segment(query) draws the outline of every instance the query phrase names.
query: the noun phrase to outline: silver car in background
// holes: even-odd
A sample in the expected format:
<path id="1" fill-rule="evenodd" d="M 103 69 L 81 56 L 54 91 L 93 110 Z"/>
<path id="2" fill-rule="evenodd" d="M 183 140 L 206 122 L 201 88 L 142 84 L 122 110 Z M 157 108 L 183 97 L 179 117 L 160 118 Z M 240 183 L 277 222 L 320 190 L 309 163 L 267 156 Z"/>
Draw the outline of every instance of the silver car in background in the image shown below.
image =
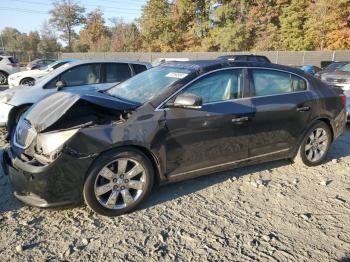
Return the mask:
<path id="1" fill-rule="evenodd" d="M 90 60 L 88 61 L 80 61 L 66 64 L 60 67 L 51 73 L 37 80 L 35 86 L 20 86 L 9 89 L 0 93 L 0 127 L 6 127 L 9 135 L 16 125 L 21 115 L 32 105 L 47 96 L 61 90 L 77 91 L 92 90 L 107 90 L 118 83 L 126 80 L 137 74 L 150 68 L 151 64 L 145 62 L 133 61 L 122 61 Z"/>
<path id="2" fill-rule="evenodd" d="M 9 75 L 12 74 L 16 73 L 20 71 L 20 66 L 16 59 L 14 57 L 10 56 L 0 55 L 0 85 L 4 85 L 7 84 Z"/>

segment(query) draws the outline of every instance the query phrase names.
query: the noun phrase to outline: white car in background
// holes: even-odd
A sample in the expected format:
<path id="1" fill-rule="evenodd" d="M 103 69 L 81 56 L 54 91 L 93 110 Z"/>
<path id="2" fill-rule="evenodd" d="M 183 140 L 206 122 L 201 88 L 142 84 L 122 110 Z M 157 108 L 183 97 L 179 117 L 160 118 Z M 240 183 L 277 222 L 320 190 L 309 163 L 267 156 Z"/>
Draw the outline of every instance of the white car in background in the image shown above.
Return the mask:
<path id="1" fill-rule="evenodd" d="M 0 85 L 6 85 L 8 81 L 8 77 L 9 75 L 20 71 L 20 66 L 16 59 L 14 57 L 10 56 L 0 55 Z"/>
<path id="2" fill-rule="evenodd" d="M 104 91 L 119 83 L 124 81 L 139 73 L 140 73 L 152 67 L 149 63 L 137 61 L 103 60 L 90 60 L 86 61 L 79 61 L 65 64 L 57 69 L 38 80 L 35 85 L 30 87 L 24 86 L 20 86 L 0 92 L 0 127 L 6 127 L 9 135 L 15 127 L 21 115 L 31 106 L 45 97 L 59 91 L 89 91 L 93 90 L 98 91 Z"/>
<path id="3" fill-rule="evenodd" d="M 48 74 L 54 70 L 67 63 L 77 61 L 77 60 L 70 59 L 66 59 L 64 60 L 59 60 L 54 62 L 50 64 L 45 68 L 41 69 L 37 69 L 25 71 L 18 72 L 10 75 L 8 79 L 9 88 L 11 88 L 22 85 L 27 86 L 31 86 L 35 85 L 35 81 L 40 78 Z"/>

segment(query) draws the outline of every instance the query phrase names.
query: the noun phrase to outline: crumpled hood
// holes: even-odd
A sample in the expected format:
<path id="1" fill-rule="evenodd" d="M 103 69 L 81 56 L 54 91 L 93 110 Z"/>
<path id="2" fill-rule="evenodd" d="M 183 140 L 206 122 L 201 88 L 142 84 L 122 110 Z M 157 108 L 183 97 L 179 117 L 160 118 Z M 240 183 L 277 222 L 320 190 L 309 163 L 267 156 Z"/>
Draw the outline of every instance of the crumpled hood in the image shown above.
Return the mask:
<path id="1" fill-rule="evenodd" d="M 122 111 L 127 111 L 135 109 L 139 106 L 139 104 L 131 103 L 112 97 L 103 93 L 97 92 L 84 92 L 84 93 L 60 91 L 52 95 L 45 98 L 34 105 L 31 108 L 24 116 L 30 123 L 37 133 L 41 132 L 49 127 L 59 120 L 65 113 L 81 100 L 88 102 L 92 104 L 113 110 Z"/>

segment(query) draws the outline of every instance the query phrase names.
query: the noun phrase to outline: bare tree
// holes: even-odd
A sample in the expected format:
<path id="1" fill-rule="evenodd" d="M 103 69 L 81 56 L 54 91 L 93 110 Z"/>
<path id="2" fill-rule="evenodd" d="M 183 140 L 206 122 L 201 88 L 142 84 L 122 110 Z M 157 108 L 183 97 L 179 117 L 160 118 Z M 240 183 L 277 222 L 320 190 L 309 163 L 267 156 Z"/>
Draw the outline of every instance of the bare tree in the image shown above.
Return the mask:
<path id="1" fill-rule="evenodd" d="M 84 23 L 85 19 L 84 14 L 85 8 L 74 2 L 70 0 L 58 0 L 53 3 L 53 9 L 49 11 L 51 15 L 50 22 L 58 31 L 62 33 L 60 37 L 62 40 L 67 42 L 68 46 L 68 50 L 71 50 L 72 44 L 72 40 L 76 35 L 74 28 L 75 27 Z"/>

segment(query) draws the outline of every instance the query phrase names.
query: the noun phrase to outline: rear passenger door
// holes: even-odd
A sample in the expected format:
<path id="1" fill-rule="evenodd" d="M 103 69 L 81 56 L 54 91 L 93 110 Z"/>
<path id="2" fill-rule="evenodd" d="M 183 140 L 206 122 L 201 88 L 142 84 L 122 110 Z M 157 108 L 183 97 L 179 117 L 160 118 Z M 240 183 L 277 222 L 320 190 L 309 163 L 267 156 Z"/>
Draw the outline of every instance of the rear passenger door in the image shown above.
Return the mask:
<path id="1" fill-rule="evenodd" d="M 251 90 L 253 113 L 254 114 L 251 125 L 251 137 L 249 145 L 249 153 L 250 157 L 258 156 L 262 155 L 285 154 L 296 145 L 300 136 L 305 129 L 310 119 L 310 113 L 312 109 L 311 95 L 307 89 L 307 81 L 296 75 L 287 72 L 270 69 L 249 69 L 249 75 Z"/>

